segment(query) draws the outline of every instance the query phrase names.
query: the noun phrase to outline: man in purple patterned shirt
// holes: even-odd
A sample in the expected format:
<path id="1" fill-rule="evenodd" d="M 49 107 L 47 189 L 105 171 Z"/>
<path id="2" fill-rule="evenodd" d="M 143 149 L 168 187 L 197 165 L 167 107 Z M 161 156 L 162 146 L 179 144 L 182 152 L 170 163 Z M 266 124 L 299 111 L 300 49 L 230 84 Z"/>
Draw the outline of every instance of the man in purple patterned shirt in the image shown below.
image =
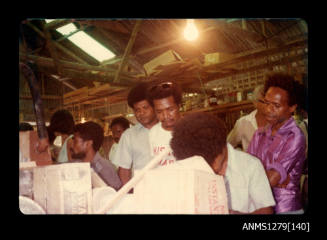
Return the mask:
<path id="1" fill-rule="evenodd" d="M 274 197 L 276 202 L 275 213 L 280 214 L 299 214 L 303 213 L 300 190 L 300 181 L 305 157 L 306 141 L 302 132 L 297 126 L 292 116 L 297 106 L 297 95 L 298 83 L 294 81 L 293 77 L 289 75 L 280 73 L 275 73 L 268 76 L 264 87 L 265 96 L 263 101 L 264 105 L 264 114 L 268 124 L 264 127 L 257 130 L 254 135 L 248 148 L 248 152 L 261 160 L 263 164 L 271 186 L 273 191 Z"/>

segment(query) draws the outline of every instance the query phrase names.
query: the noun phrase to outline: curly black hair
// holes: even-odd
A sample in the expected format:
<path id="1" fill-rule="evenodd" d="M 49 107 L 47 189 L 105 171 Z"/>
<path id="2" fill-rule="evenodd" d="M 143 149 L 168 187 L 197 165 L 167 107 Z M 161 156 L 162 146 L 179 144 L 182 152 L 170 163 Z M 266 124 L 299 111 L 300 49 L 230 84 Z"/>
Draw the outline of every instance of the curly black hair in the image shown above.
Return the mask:
<path id="1" fill-rule="evenodd" d="M 74 130 L 74 125 L 75 125 L 73 116 L 72 115 L 68 110 L 62 109 L 57 111 L 52 115 L 50 122 L 49 131 L 54 132 L 52 133 L 57 132 L 65 134 L 73 134 Z"/>
<path id="2" fill-rule="evenodd" d="M 209 113 L 199 112 L 201 113 L 192 113 L 185 116 L 177 122 L 173 129 L 172 138 L 170 142 L 170 145 L 177 160 L 181 160 L 195 155 L 202 156 L 210 165 L 218 155 L 222 153 L 223 149 L 226 145 L 227 130 L 225 125 L 223 121 L 217 117 Z"/>
<path id="3" fill-rule="evenodd" d="M 172 95 L 177 105 L 181 104 L 182 100 L 182 91 L 180 87 L 176 82 L 170 81 L 161 80 L 157 80 L 150 83 L 147 89 L 147 98 L 149 102 L 152 107 L 154 106 L 153 100 L 166 98 Z"/>
<path id="4" fill-rule="evenodd" d="M 278 87 L 284 90 L 288 93 L 288 106 L 292 106 L 296 104 L 300 104 L 302 102 L 301 97 L 302 97 L 300 93 L 300 83 L 296 81 L 295 80 L 293 76 L 289 74 L 281 72 L 274 72 L 266 75 L 266 80 L 264 86 L 264 94 L 267 94 L 266 93 L 270 87 Z"/>
<path id="5" fill-rule="evenodd" d="M 111 123 L 110 125 L 110 129 L 112 129 L 113 126 L 117 124 L 119 124 L 125 129 L 129 128 L 130 127 L 130 123 L 126 118 L 122 117 L 116 117 L 118 118 L 114 118 Z"/>
<path id="6" fill-rule="evenodd" d="M 128 95 L 127 100 L 129 107 L 134 108 L 134 104 L 141 101 L 146 100 L 147 100 L 146 91 L 146 90 L 148 87 L 148 83 L 146 82 L 142 82 L 131 89 Z"/>
<path id="7" fill-rule="evenodd" d="M 94 151 L 98 151 L 100 148 L 103 142 L 104 138 L 104 131 L 102 127 L 98 124 L 94 122 L 90 121 L 88 122 L 82 123 L 75 125 L 74 129 L 74 133 L 79 133 L 79 134 L 83 140 L 91 140 L 93 141 L 93 145 L 92 146 L 94 150 Z"/>

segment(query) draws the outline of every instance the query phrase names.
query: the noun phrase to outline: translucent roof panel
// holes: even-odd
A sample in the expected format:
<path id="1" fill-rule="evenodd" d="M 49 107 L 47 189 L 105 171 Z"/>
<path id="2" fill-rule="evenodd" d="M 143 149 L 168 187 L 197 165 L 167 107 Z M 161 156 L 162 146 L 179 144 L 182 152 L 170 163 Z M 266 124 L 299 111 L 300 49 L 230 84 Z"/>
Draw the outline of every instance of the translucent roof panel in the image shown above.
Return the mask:
<path id="1" fill-rule="evenodd" d="M 76 27 L 73 23 L 69 23 L 69 24 L 63 26 L 56 29 L 59 32 L 63 35 L 67 35 L 74 32 L 75 31 L 77 31 L 77 32 L 68 37 L 68 39 L 88 54 L 93 57 L 100 62 L 113 58 L 116 55 L 89 35 L 83 31 L 79 31 L 78 32 Z"/>

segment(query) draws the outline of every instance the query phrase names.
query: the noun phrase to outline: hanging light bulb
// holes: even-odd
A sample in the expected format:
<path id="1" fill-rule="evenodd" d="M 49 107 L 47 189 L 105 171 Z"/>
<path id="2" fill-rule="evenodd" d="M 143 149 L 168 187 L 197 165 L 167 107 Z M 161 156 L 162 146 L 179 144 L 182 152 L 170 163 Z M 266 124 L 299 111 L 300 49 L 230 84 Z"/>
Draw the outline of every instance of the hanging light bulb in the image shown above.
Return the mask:
<path id="1" fill-rule="evenodd" d="M 192 41 L 196 39 L 198 36 L 198 31 L 194 23 L 194 20 L 192 19 L 188 19 L 187 22 L 187 24 L 184 31 L 184 36 L 188 41 Z"/>

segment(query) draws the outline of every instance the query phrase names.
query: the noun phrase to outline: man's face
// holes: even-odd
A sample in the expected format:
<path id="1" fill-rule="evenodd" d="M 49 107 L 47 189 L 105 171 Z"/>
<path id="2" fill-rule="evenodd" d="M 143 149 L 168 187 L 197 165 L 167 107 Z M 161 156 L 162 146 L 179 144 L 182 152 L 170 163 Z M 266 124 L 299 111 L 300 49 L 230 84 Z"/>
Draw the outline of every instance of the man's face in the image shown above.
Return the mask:
<path id="1" fill-rule="evenodd" d="M 155 112 L 158 119 L 162 124 L 163 128 L 169 131 L 173 130 L 173 128 L 175 124 L 180 118 L 179 106 L 175 103 L 173 96 L 169 96 L 169 97 L 161 99 L 156 99 L 153 101 L 154 105 Z"/>
<path id="2" fill-rule="evenodd" d="M 265 97 L 264 98 L 264 106 L 265 104 L 264 111 L 265 117 L 268 123 L 269 123 L 273 126 L 277 127 L 281 127 L 284 123 L 286 121 L 292 116 L 292 114 L 295 110 L 297 105 L 289 106 L 288 101 L 288 93 L 284 90 L 278 87 L 270 87 L 266 93 Z"/>
<path id="3" fill-rule="evenodd" d="M 115 124 L 114 126 L 113 124 L 111 131 L 112 129 L 112 134 L 115 142 L 118 143 L 120 138 L 122 134 L 125 130 L 121 125 L 122 124 Z"/>
<path id="4" fill-rule="evenodd" d="M 262 96 L 258 98 L 259 99 L 255 101 L 254 104 L 255 107 L 259 113 L 260 114 L 264 115 L 265 106 L 264 101 L 264 96 Z"/>
<path id="5" fill-rule="evenodd" d="M 228 153 L 227 146 L 225 146 L 222 151 L 222 153 L 218 155 L 215 159 L 210 165 L 212 169 L 213 169 L 216 174 L 224 176 L 226 172 L 227 166 L 228 157 Z"/>
<path id="6" fill-rule="evenodd" d="M 84 141 L 80 136 L 78 132 L 76 133 L 74 133 L 72 146 L 71 150 L 72 154 L 71 155 L 73 159 L 79 159 L 83 160 L 85 158 L 87 150 L 87 141 Z"/>
<path id="7" fill-rule="evenodd" d="M 152 107 L 148 102 L 147 100 L 143 100 L 138 102 L 133 105 L 133 109 L 135 114 L 135 116 L 138 122 L 140 122 L 143 126 L 148 127 L 152 126 L 153 124 L 157 122 L 156 114 L 155 113 Z"/>

